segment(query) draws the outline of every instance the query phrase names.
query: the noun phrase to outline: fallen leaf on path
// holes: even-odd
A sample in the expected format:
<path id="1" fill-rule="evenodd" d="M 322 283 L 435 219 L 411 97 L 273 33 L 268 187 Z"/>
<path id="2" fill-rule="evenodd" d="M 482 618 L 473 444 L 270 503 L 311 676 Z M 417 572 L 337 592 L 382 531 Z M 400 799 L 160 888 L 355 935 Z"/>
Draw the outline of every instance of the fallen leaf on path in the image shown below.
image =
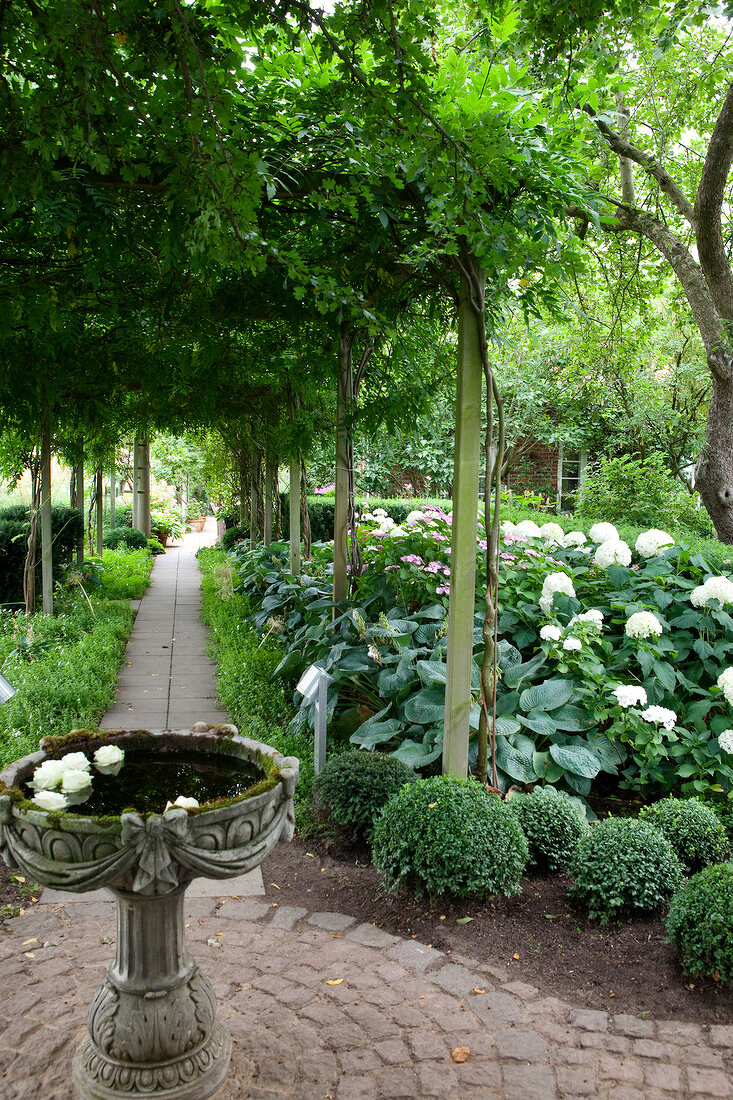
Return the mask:
<path id="1" fill-rule="evenodd" d="M 456 922 L 459 924 L 464 925 L 474 920 L 474 918 L 470 916 L 467 916 L 462 918 L 458 918 Z"/>
<path id="2" fill-rule="evenodd" d="M 470 1052 L 470 1048 L 467 1046 L 461 1046 L 456 1048 L 451 1052 L 451 1056 L 454 1062 L 459 1063 L 463 1063 L 468 1059 Z"/>
<path id="3" fill-rule="evenodd" d="M 474 987 L 473 990 L 474 994 L 480 995 L 481 994 L 485 994 L 486 990 L 479 987 Z"/>
<path id="4" fill-rule="evenodd" d="M 338 986 L 344 981 L 343 977 L 335 980 L 326 980 L 325 984 L 332 986 Z"/>
<path id="5" fill-rule="evenodd" d="M 25 946 L 33 943 L 37 943 L 38 942 L 37 938 L 33 937 L 35 938 L 30 938 L 24 941 L 23 942 L 22 946 Z"/>

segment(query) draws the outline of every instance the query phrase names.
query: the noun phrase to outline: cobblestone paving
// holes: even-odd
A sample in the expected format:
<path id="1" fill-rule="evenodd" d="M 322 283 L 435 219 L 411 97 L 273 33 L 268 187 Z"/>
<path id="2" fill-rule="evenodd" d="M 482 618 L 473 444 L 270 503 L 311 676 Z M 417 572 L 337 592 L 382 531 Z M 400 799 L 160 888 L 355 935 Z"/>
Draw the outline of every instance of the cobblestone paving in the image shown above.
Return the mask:
<path id="1" fill-rule="evenodd" d="M 230 1074 L 215 1100 L 370 1100 L 437 1097 L 446 1100 L 545 1100 L 593 1097 L 602 1100 L 660 1100 L 678 1097 L 701 1099 L 733 1096 L 733 1026 L 702 1026 L 574 1008 L 521 982 L 502 982 L 486 967 L 450 957 L 416 941 L 400 939 L 340 914 L 313 914 L 264 900 L 191 899 L 186 908 L 189 943 L 198 962 L 215 986 L 221 1018 L 234 1040 Z M 0 1097 L 4 1100 L 69 1100 L 71 1056 L 85 1029 L 86 1006 L 114 953 L 114 907 L 111 902 L 71 903 L 37 908 L 7 922 L 0 939 Z M 456 1062 L 451 1054 L 461 1047 L 469 1048 L 465 1062 Z"/>

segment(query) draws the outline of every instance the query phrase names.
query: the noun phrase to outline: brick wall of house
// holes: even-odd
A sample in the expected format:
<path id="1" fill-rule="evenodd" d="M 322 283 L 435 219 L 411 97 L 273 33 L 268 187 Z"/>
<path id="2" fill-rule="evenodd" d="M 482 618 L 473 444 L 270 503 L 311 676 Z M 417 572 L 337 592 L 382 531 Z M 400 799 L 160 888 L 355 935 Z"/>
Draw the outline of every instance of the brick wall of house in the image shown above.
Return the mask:
<path id="1" fill-rule="evenodd" d="M 557 447 L 538 443 L 529 450 L 524 452 L 508 476 L 507 481 L 508 486 L 513 492 L 520 493 L 526 490 L 547 495 L 554 499 L 556 495 L 559 452 Z"/>

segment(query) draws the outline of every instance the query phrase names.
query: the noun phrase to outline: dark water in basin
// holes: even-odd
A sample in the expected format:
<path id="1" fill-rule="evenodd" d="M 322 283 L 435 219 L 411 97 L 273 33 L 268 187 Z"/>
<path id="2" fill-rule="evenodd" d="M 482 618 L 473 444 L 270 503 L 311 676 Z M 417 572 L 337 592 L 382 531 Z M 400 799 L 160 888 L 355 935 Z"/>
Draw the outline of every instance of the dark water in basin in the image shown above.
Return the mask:
<path id="1" fill-rule="evenodd" d="M 167 800 L 173 803 L 178 796 L 193 797 L 202 805 L 217 799 L 236 797 L 264 778 L 262 770 L 248 761 L 221 754 L 215 755 L 181 751 L 153 753 L 126 751 L 124 763 L 118 775 L 103 775 L 91 764 L 92 794 L 84 802 L 68 806 L 71 813 L 89 815 L 115 815 L 133 806 L 139 812 L 164 813 Z"/>

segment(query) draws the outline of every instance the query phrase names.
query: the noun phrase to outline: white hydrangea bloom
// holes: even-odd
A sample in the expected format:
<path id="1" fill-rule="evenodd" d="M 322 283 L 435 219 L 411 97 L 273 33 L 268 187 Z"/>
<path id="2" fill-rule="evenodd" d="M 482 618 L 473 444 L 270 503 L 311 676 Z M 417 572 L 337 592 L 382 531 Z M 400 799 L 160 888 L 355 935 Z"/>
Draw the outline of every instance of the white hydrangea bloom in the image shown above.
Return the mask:
<path id="1" fill-rule="evenodd" d="M 587 622 L 593 624 L 600 629 L 603 623 L 603 613 L 597 609 L 592 609 L 572 617 L 568 625 L 571 627 L 577 622 Z"/>
<path id="2" fill-rule="evenodd" d="M 548 624 L 542 627 L 540 631 L 540 638 L 545 641 L 559 641 L 562 634 L 561 630 L 555 625 Z"/>
<path id="3" fill-rule="evenodd" d="M 45 811 L 60 811 L 65 810 L 68 804 L 66 797 L 64 795 L 54 791 L 44 789 L 36 792 L 32 799 L 33 803 Z"/>
<path id="4" fill-rule="evenodd" d="M 609 540 L 604 542 L 599 545 L 593 557 L 593 562 L 601 568 L 607 568 L 611 565 L 629 566 L 631 562 L 631 549 L 626 543 L 620 540 L 614 541 Z"/>
<path id="5" fill-rule="evenodd" d="M 602 522 L 593 525 L 590 529 L 589 534 L 590 541 L 601 543 L 608 541 L 619 541 L 619 536 L 618 532 L 614 524 Z"/>
<path id="6" fill-rule="evenodd" d="M 563 643 L 563 649 L 567 651 L 579 650 L 582 649 L 582 642 L 579 638 L 569 637 Z"/>
<path id="7" fill-rule="evenodd" d="M 708 599 L 704 584 L 693 589 L 690 595 L 690 601 L 693 607 L 698 608 L 707 607 L 707 599 Z"/>
<path id="8" fill-rule="evenodd" d="M 540 606 L 547 612 L 552 608 L 554 600 L 554 593 L 559 592 L 572 597 L 576 596 L 572 580 L 569 575 L 563 572 L 557 572 L 548 575 L 544 580 L 542 590 L 542 595 L 540 601 Z"/>
<path id="9" fill-rule="evenodd" d="M 563 536 L 562 545 L 567 548 L 574 548 L 581 547 L 587 540 L 586 535 L 580 531 L 571 531 Z"/>
<path id="10" fill-rule="evenodd" d="M 677 716 L 675 712 L 669 709 L 659 706 L 652 705 L 641 713 L 641 717 L 647 722 L 662 725 L 668 730 L 672 730 L 675 725 L 677 720 Z"/>
<path id="11" fill-rule="evenodd" d="M 722 732 L 718 737 L 718 740 L 720 748 L 729 755 L 733 755 L 733 730 L 727 729 Z"/>
<path id="12" fill-rule="evenodd" d="M 529 520 L 522 520 L 515 527 L 516 532 L 527 537 L 541 537 L 540 527 L 533 521 Z"/>
<path id="13" fill-rule="evenodd" d="M 512 532 L 516 530 L 516 526 L 513 522 L 508 520 L 501 521 L 500 528 L 502 533 L 505 534 Z"/>
<path id="14" fill-rule="evenodd" d="M 539 527 L 539 533 L 545 541 L 554 544 L 562 544 L 564 536 L 564 530 L 560 525 L 554 522 L 548 522 Z"/>
<path id="15" fill-rule="evenodd" d="M 406 518 L 405 523 L 410 525 L 424 522 L 430 517 L 424 512 L 419 510 L 415 510 L 410 512 Z"/>
<path id="16" fill-rule="evenodd" d="M 616 698 L 618 705 L 625 708 L 630 706 L 639 705 L 645 705 L 647 702 L 647 694 L 644 688 L 631 685 L 619 685 L 612 691 Z"/>
<path id="17" fill-rule="evenodd" d="M 729 667 L 721 673 L 717 680 L 717 684 L 722 690 L 729 705 L 733 706 L 733 667 Z"/>
<path id="18" fill-rule="evenodd" d="M 661 635 L 663 631 L 662 623 L 659 620 L 652 612 L 643 611 L 632 614 L 627 621 L 625 629 L 626 635 L 631 638 L 640 638 L 657 637 Z"/>
<path id="19" fill-rule="evenodd" d="M 722 605 L 728 603 L 733 603 L 733 582 L 724 576 L 715 576 L 707 579 L 702 586 L 698 586 L 691 592 L 690 599 L 693 606 L 698 608 L 707 607 L 710 600 L 715 599 Z"/>
<path id="20" fill-rule="evenodd" d="M 658 556 L 662 549 L 675 545 L 675 540 L 667 533 L 659 529 L 652 528 L 639 535 L 636 541 L 635 546 L 636 551 L 641 557 L 648 558 Z"/>

